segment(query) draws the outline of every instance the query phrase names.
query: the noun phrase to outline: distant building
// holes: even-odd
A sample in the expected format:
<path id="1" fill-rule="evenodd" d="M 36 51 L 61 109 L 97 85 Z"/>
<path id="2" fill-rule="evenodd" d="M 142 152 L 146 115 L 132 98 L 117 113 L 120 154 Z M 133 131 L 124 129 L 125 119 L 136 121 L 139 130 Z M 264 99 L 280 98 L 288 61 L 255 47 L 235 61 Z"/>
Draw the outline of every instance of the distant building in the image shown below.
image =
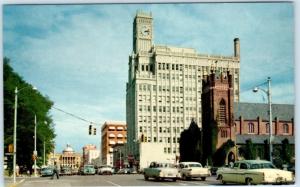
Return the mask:
<path id="1" fill-rule="evenodd" d="M 89 145 L 85 145 L 82 149 L 83 149 L 83 163 L 86 164 L 90 164 L 91 162 L 89 156 L 89 151 L 93 150 L 97 150 L 96 147 L 96 145 L 88 144 Z"/>
<path id="2" fill-rule="evenodd" d="M 226 56 L 203 54 L 199 54 L 196 49 L 153 44 L 154 34 L 153 21 L 152 14 L 138 12 L 134 18 L 133 27 L 133 51 L 129 58 L 128 79 L 126 90 L 126 122 L 128 126 L 128 147 L 129 153 L 133 155 L 135 160 L 140 161 L 141 167 L 145 167 L 147 163 L 143 161 L 142 154 L 147 158 L 152 155 L 146 156 L 146 152 L 141 154 L 140 142 L 144 143 L 159 144 L 160 149 L 155 154 L 163 155 L 164 158 L 175 161 L 175 159 L 179 153 L 179 138 L 182 131 L 187 128 L 193 118 L 200 128 L 202 125 L 202 112 L 201 103 L 202 81 L 203 76 L 208 75 L 213 67 L 219 70 L 229 70 L 232 74 L 233 85 L 232 86 L 232 92 L 234 96 L 234 101 L 239 101 L 240 63 L 240 42 L 238 38 L 234 38 L 232 47 L 233 49 L 233 56 Z"/>
<path id="3" fill-rule="evenodd" d="M 122 145 L 126 143 L 127 141 L 127 126 L 125 122 L 115 121 L 108 121 L 103 124 L 101 131 L 101 151 L 102 157 L 101 155 L 102 160 L 102 164 L 109 165 L 113 166 L 113 149 L 112 147 L 116 144 Z"/>
<path id="4" fill-rule="evenodd" d="M 65 166 L 70 167 L 73 169 L 77 169 L 80 167 L 82 160 L 82 154 L 78 153 L 75 153 L 72 147 L 68 144 L 67 144 L 66 148 L 61 152 L 63 153 L 54 153 L 50 155 L 49 154 L 49 159 L 48 163 L 51 165 L 54 165 L 54 162 L 56 162 L 61 166 L 59 167 L 63 167 Z"/>
<path id="5" fill-rule="evenodd" d="M 96 166 L 97 165 L 99 165 L 98 159 L 100 158 L 100 150 L 89 150 L 87 154 L 88 158 L 88 164 L 92 164 Z"/>

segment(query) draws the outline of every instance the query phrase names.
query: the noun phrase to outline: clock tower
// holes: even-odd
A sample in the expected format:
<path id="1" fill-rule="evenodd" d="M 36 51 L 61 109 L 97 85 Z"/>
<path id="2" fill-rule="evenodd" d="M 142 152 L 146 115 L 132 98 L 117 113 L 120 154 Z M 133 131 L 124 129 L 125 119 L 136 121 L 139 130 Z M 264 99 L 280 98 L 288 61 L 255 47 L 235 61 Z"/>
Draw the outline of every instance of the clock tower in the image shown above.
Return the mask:
<path id="1" fill-rule="evenodd" d="M 143 51 L 147 52 L 151 49 L 153 36 L 153 28 L 152 17 L 151 13 L 149 14 L 141 12 L 138 12 L 134 20 L 133 27 L 133 50 L 136 55 L 139 51 Z"/>

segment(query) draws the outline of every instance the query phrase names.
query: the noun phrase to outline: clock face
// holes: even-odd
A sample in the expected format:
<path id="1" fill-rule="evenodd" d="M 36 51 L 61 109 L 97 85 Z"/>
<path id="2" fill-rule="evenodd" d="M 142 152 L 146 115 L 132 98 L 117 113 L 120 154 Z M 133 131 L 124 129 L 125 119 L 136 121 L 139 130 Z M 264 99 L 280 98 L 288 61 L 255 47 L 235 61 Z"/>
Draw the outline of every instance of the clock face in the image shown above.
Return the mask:
<path id="1" fill-rule="evenodd" d="M 150 33 L 151 31 L 149 26 L 144 25 L 142 26 L 141 27 L 140 32 L 142 36 L 150 36 Z"/>

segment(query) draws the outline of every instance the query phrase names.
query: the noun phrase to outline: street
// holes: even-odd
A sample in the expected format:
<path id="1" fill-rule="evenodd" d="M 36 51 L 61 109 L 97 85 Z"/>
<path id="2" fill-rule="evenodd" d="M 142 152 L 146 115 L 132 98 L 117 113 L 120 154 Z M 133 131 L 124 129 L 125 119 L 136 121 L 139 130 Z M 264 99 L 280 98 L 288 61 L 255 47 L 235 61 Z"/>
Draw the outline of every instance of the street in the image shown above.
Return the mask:
<path id="1" fill-rule="evenodd" d="M 218 181 L 217 181 L 215 176 L 209 177 L 205 181 L 201 181 L 201 179 L 195 179 L 188 181 L 177 180 L 176 182 L 166 180 L 162 181 L 157 181 L 153 180 L 145 181 L 143 175 L 136 174 L 134 175 L 103 175 L 81 176 L 76 175 L 74 176 L 61 176 L 58 181 L 55 177 L 52 181 L 50 177 L 27 178 L 18 186 L 23 187 L 37 187 L 44 186 L 42 187 L 59 186 L 198 186 L 217 185 L 222 184 Z"/>

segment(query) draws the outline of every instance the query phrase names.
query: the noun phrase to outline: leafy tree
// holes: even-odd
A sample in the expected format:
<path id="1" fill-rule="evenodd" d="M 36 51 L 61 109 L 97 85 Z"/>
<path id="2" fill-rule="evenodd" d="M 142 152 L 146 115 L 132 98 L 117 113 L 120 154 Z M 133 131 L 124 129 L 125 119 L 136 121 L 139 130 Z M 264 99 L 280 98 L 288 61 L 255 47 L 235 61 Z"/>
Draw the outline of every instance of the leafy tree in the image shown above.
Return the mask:
<path id="1" fill-rule="evenodd" d="M 193 161 L 200 162 L 201 158 L 201 132 L 197 124 L 192 120 L 192 121 L 188 129 L 183 131 L 181 134 L 180 139 L 179 145 L 180 153 L 180 161 Z"/>
<path id="2" fill-rule="evenodd" d="M 225 164 L 227 153 L 228 155 L 229 150 L 233 147 L 234 147 L 235 143 L 230 138 L 227 142 L 223 143 L 221 147 L 215 152 L 213 156 L 213 160 L 214 166 L 218 166 L 216 167 L 223 166 Z"/>
<path id="3" fill-rule="evenodd" d="M 291 159 L 291 150 L 288 139 L 285 138 L 282 142 L 281 147 L 282 145 L 281 150 L 281 157 L 283 161 L 285 164 L 290 163 Z"/>
<path id="4" fill-rule="evenodd" d="M 243 146 L 239 148 L 239 154 L 243 156 L 246 159 L 256 159 L 256 151 L 251 139 L 247 139 L 249 140 L 246 140 L 246 145 Z"/>
<path id="5" fill-rule="evenodd" d="M 37 119 L 37 148 L 38 156 L 43 156 L 43 144 L 45 140 L 45 148 L 46 154 L 50 153 L 53 149 L 55 135 L 51 117 L 50 118 L 49 111 L 54 103 L 47 97 L 43 97 L 41 93 L 33 89 L 31 85 L 27 83 L 14 71 L 10 65 L 10 61 L 8 58 L 4 58 L 3 65 L 3 77 L 4 85 L 3 83 L 4 95 L 4 148 L 6 153 L 9 144 L 13 144 L 14 118 L 15 88 L 17 87 L 19 92 L 18 93 L 17 120 L 17 164 L 22 167 L 32 168 L 33 162 L 32 158 L 34 147 L 34 115 Z M 11 170 L 12 165 L 8 164 Z"/>
<path id="6" fill-rule="evenodd" d="M 270 147 L 268 141 L 269 140 L 264 140 L 264 157 L 266 160 L 270 160 L 270 153 L 269 155 L 270 151 Z"/>

